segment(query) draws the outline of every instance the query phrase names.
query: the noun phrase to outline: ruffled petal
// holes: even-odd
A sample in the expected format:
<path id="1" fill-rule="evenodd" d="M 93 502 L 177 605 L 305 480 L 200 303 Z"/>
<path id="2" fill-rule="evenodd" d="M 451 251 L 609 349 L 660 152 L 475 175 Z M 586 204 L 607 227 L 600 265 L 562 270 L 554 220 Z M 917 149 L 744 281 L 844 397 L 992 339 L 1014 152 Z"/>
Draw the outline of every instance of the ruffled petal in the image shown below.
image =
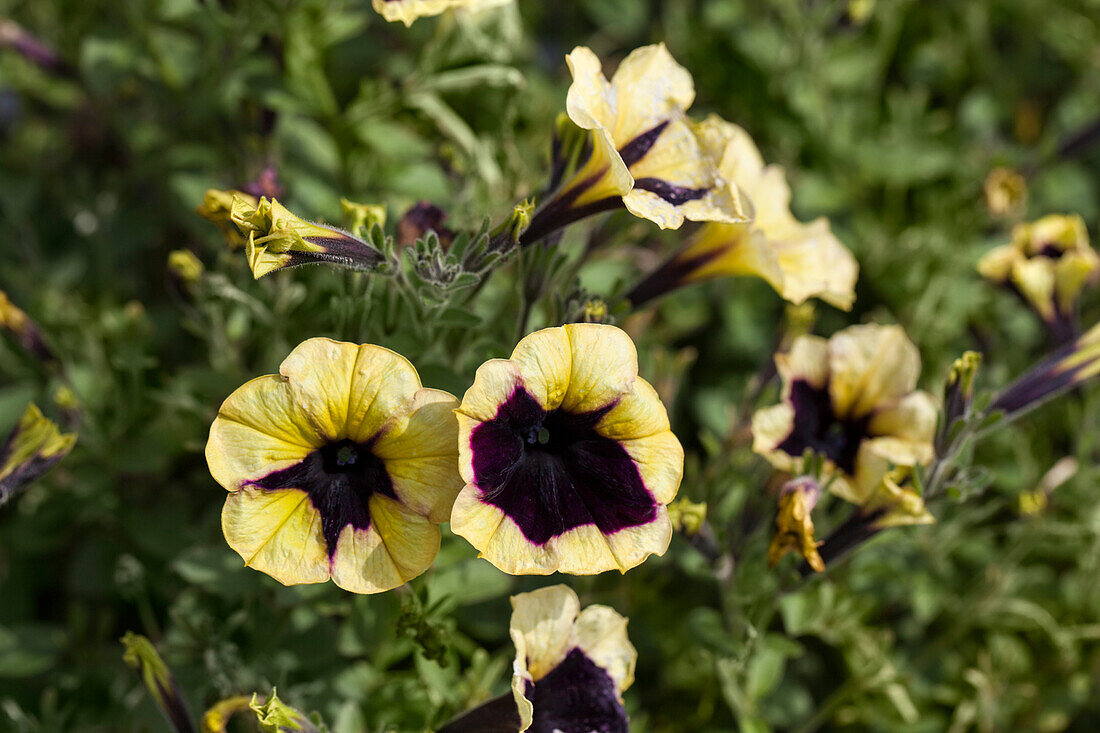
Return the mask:
<path id="1" fill-rule="evenodd" d="M 347 342 L 340 342 L 326 338 L 312 338 L 303 342 L 292 351 L 280 365 L 280 373 L 290 390 L 299 409 L 308 416 L 319 432 L 330 442 L 347 437 L 347 422 L 352 380 L 361 347 Z"/>
<path id="2" fill-rule="evenodd" d="M 683 477 L 684 453 L 680 442 L 672 432 L 666 430 L 643 438 L 620 440 L 621 444 L 635 463 L 643 483 L 656 502 L 663 504 L 669 504 L 675 497 Z"/>
<path id="3" fill-rule="evenodd" d="M 460 414 L 477 421 L 487 421 L 495 418 L 501 405 L 506 402 L 522 383 L 518 367 L 514 362 L 504 359 L 489 359 L 477 369 L 473 385 L 464 394 L 461 404 L 457 409 Z"/>
<path id="4" fill-rule="evenodd" d="M 539 330 L 524 337 L 514 349 L 510 359 L 517 367 L 525 389 L 537 400 L 544 410 L 555 410 L 561 405 L 570 384 L 573 358 L 571 342 L 565 329 L 560 327 Z"/>
<path id="5" fill-rule="evenodd" d="M 656 391 L 647 381 L 639 377 L 634 380 L 631 390 L 617 401 L 596 426 L 597 432 L 606 437 L 617 440 L 644 438 L 670 429 L 667 412 Z"/>
<path id="6" fill-rule="evenodd" d="M 630 643 L 627 633 L 628 619 L 609 607 L 600 605 L 590 605 L 583 609 L 576 618 L 575 635 L 577 645 L 594 663 L 605 671 L 613 680 L 620 695 L 633 684 L 637 655 L 635 647 Z"/>
<path id="7" fill-rule="evenodd" d="M 834 411 L 838 417 L 848 419 L 862 417 L 882 405 L 891 403 L 914 390 L 920 371 L 920 353 L 899 326 L 880 326 L 874 323 L 849 327 L 834 335 L 829 341 L 829 389 Z"/>
<path id="8" fill-rule="evenodd" d="M 384 430 L 399 427 L 390 424 L 404 420 L 412 410 L 415 396 L 421 388 L 421 382 L 413 365 L 404 357 L 386 348 L 369 344 L 360 345 L 351 381 L 347 423 L 347 438 L 365 444 Z"/>
<path id="9" fill-rule="evenodd" d="M 777 289 L 785 300 L 798 304 L 812 297 L 816 297 L 840 309 L 850 310 L 855 300 L 855 289 L 859 268 L 854 256 L 832 233 L 826 219 L 819 219 L 809 224 L 799 224 L 781 237 L 771 238 L 771 245 L 776 254 L 782 275 L 781 284 Z"/>
<path id="10" fill-rule="evenodd" d="M 257 488 L 246 488 L 228 495 L 222 512 L 222 529 L 228 544 L 242 557 L 246 565 L 269 575 L 285 585 L 325 582 L 329 577 L 329 560 L 324 540 L 320 514 L 313 506 L 305 492 L 295 489 L 268 491 Z"/>

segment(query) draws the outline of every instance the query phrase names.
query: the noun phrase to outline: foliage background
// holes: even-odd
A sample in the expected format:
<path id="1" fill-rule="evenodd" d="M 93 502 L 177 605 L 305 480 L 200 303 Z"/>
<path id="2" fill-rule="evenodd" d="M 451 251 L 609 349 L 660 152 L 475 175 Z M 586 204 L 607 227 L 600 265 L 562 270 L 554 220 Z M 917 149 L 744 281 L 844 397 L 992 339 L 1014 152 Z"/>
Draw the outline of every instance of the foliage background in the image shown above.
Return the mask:
<path id="1" fill-rule="evenodd" d="M 768 159 L 788 166 L 799 216 L 827 215 L 862 264 L 859 298 L 851 316 L 821 307 L 819 334 L 856 320 L 900 321 L 923 350 L 925 386 L 938 392 L 948 363 L 967 347 L 985 352 L 984 386 L 1002 386 L 1043 352 L 1043 331 L 1012 297 L 983 285 L 973 270 L 979 254 L 1008 236 L 982 205 L 981 181 L 996 164 L 1028 173 L 1030 215 L 1078 211 L 1096 237 L 1100 220 L 1100 146 L 1072 140 L 1100 118 L 1100 4 L 1095 0 L 989 0 L 983 3 L 702 0 L 527 0 L 487 19 L 427 19 L 410 28 L 383 23 L 364 0 L 0 0 L 0 16 L 12 18 L 57 50 L 67 67 L 51 74 L 0 48 L 0 287 L 38 321 L 65 363 L 87 413 L 74 454 L 27 493 L 0 511 L 0 728 L 15 731 L 160 731 L 160 715 L 120 656 L 119 636 L 133 628 L 156 639 L 197 713 L 223 696 L 278 686 L 281 698 L 319 712 L 339 731 L 421 730 L 508 686 L 507 596 L 546 581 L 502 576 L 453 536 L 417 589 L 431 609 L 418 608 L 408 592 L 356 598 L 330 585 L 288 588 L 245 568 L 220 536 L 221 494 L 201 457 L 206 431 L 222 398 L 253 375 L 272 372 L 294 344 L 315 334 L 374 341 L 407 354 L 430 385 L 462 393 L 482 359 L 506 354 L 517 338 L 515 271 L 536 267 L 552 295 L 533 311 L 529 329 L 551 324 L 555 302 L 570 291 L 569 263 L 516 260 L 495 276 L 472 314 L 445 306 L 422 324 L 368 280 L 317 267 L 277 274 L 257 283 L 194 209 L 206 188 L 238 186 L 275 164 L 292 210 L 335 222 L 340 198 L 387 203 L 392 221 L 421 198 L 447 208 L 456 226 L 501 216 L 544 181 L 550 122 L 564 103 L 564 53 L 586 43 L 610 64 L 637 45 L 663 40 L 697 79 L 696 114 L 713 110 L 749 129 Z M 769 360 L 783 307 L 765 284 L 727 279 L 678 293 L 628 324 L 642 355 L 642 372 L 660 382 L 690 459 L 681 495 L 709 504 L 719 560 L 678 535 L 668 553 L 623 576 L 571 580 L 586 602 L 607 602 L 627 615 L 640 658 L 637 682 L 626 698 L 635 731 L 815 730 L 1092 730 L 1100 720 L 1100 503 L 1096 502 L 1099 396 L 1094 388 L 1049 405 L 981 448 L 989 488 L 931 506 L 940 524 L 886 532 L 821 577 L 797 586 L 790 561 L 769 574 L 762 553 L 773 510 L 767 466 L 745 446 L 742 400 L 751 377 Z M 609 295 L 652 264 L 681 237 L 620 216 L 595 231 L 604 245 L 580 272 L 585 289 Z M 30 399 L 46 405 L 57 381 L 6 340 L 0 340 L 0 426 L 12 426 Z M 201 302 L 183 302 L 166 283 L 166 254 L 184 246 L 199 253 L 211 274 Z M 1065 455 L 1081 466 L 1038 516 L 1021 516 L 1017 498 Z M 579 227 L 562 245 L 575 260 L 591 227 Z M 1085 300 L 1086 323 L 1100 315 L 1094 291 Z M 824 529 L 843 515 L 824 505 Z"/>

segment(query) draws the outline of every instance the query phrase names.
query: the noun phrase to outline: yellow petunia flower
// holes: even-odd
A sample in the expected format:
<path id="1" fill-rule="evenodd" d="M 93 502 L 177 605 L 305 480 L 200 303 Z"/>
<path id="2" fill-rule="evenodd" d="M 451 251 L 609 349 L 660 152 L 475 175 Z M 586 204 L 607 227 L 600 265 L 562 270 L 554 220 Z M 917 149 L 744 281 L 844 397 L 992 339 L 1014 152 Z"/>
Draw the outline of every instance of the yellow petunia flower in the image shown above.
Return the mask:
<path id="1" fill-rule="evenodd" d="M 383 254 L 366 242 L 340 229 L 306 221 L 295 215 L 274 199 L 260 198 L 255 206 L 244 198 L 236 197 L 233 202 L 230 217 L 232 222 L 246 239 L 245 255 L 256 280 L 275 270 L 311 264 L 325 263 L 363 270 L 376 269 L 384 260 Z"/>
<path id="2" fill-rule="evenodd" d="M 241 386 L 223 403 L 210 431 L 205 455 L 212 475 L 229 493 L 222 515 L 222 529 L 228 543 L 249 565 L 285 584 L 316 583 L 331 579 L 343 589 L 359 593 L 377 593 L 396 587 L 427 570 L 440 545 L 439 524 L 447 520 L 458 488 L 456 399 L 446 392 L 422 388 L 416 369 L 403 357 L 385 348 L 314 338 L 301 343 L 282 363 L 279 374 L 260 377 Z"/>
<path id="3" fill-rule="evenodd" d="M 69 453 L 75 445 L 77 437 L 74 433 L 62 434 L 56 424 L 45 417 L 36 405 L 31 403 L 16 426 L 0 446 L 0 505 L 5 502 L 49 470 Z"/>
<path id="4" fill-rule="evenodd" d="M 463 9 L 473 11 L 479 11 L 507 4 L 513 0 L 372 0 L 373 8 L 389 22 L 401 21 L 409 27 L 417 18 L 438 15 L 450 9 Z"/>
<path id="5" fill-rule="evenodd" d="M 683 473 L 683 448 L 670 430 L 666 411 L 653 387 L 637 375 L 637 353 L 628 335 L 612 325 L 572 324 L 534 332 L 520 341 L 509 359 L 492 359 L 480 367 L 458 410 L 460 471 L 466 484 L 452 510 L 451 529 L 465 538 L 493 565 L 510 574 L 548 574 L 556 571 L 589 575 L 613 569 L 623 572 L 643 562 L 650 554 L 664 554 L 673 532 L 665 506 L 675 498 Z"/>
<path id="6" fill-rule="evenodd" d="M 512 688 L 520 719 L 519 731 L 596 730 L 612 733 L 626 732 L 629 726 L 620 695 L 633 683 L 637 653 L 627 637 L 627 619 L 608 606 L 591 605 L 581 610 L 577 594 L 566 585 L 556 585 L 512 597 L 513 612 L 510 624 L 510 634 L 517 651 L 513 667 Z"/>
<path id="7" fill-rule="evenodd" d="M 686 114 L 695 97 L 694 82 L 689 72 L 675 61 L 663 43 L 633 50 L 621 63 L 610 81 L 604 76 L 599 58 L 587 47 L 577 47 L 565 58 L 574 79 L 567 95 L 567 115 L 572 124 L 588 132 L 580 161 L 569 167 L 569 175 L 554 175 L 566 179 L 535 217 L 521 242 L 530 243 L 563 226 L 593 213 L 623 205 L 636 216 L 650 220 L 662 228 L 679 228 L 685 220 L 733 222 L 747 221 L 749 207 L 734 184 L 722 176 L 709 150 L 700 142 Z"/>
<path id="8" fill-rule="evenodd" d="M 712 222 L 706 224 L 674 255 L 632 290 L 627 297 L 636 307 L 684 285 L 725 276 L 755 276 L 764 279 L 786 300 L 799 304 L 814 296 L 843 310 L 849 310 L 854 302 L 858 265 L 850 251 L 832 234 L 828 221 L 822 217 L 806 225 L 795 219 L 790 210 L 790 191 L 782 167 L 765 164 L 751 137 L 740 127 L 713 115 L 694 127 L 698 137 L 719 163 L 720 174 L 737 185 L 753 203 L 754 220 L 744 223 Z"/>
<path id="9" fill-rule="evenodd" d="M 1013 289 L 1036 311 L 1060 341 L 1072 334 L 1078 299 L 1085 285 L 1095 278 L 1100 266 L 1100 258 L 1089 244 L 1088 232 L 1081 217 L 1077 215 L 1049 215 L 1033 222 L 1018 224 L 1013 230 L 1011 243 L 989 251 L 978 263 L 978 270 L 983 277 Z"/>
<path id="10" fill-rule="evenodd" d="M 827 339 L 804 335 L 794 341 L 789 353 L 776 355 L 776 363 L 782 382 L 782 403 L 757 411 L 752 419 L 753 449 L 780 470 L 795 472 L 807 452 L 823 456 L 832 493 L 863 507 L 879 489 L 884 475 L 893 466 L 912 466 L 929 462 L 933 457 L 933 439 L 938 411 L 930 394 L 915 389 L 920 373 L 920 354 L 900 327 L 868 324 L 849 327 Z"/>

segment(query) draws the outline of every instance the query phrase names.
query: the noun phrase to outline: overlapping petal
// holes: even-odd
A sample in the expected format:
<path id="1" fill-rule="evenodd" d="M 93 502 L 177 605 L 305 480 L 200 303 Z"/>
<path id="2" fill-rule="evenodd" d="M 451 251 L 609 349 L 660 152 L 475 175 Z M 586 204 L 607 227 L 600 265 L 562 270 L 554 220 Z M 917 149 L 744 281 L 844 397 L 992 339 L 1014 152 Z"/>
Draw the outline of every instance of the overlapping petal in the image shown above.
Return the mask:
<path id="1" fill-rule="evenodd" d="M 457 463 L 457 400 L 445 392 L 422 388 L 416 371 L 405 358 L 387 349 L 367 344 L 358 345 L 317 338 L 302 343 L 282 363 L 279 374 L 251 380 L 227 398 L 211 428 L 206 454 L 211 473 L 230 493 L 223 512 L 223 530 L 228 542 L 248 564 L 286 584 L 321 582 L 330 578 L 352 592 L 375 593 L 400 585 L 424 571 L 435 557 L 440 539 L 438 524 L 446 520 L 461 483 Z"/>
<path id="2" fill-rule="evenodd" d="M 573 324 L 532 333 L 518 344 L 509 360 L 493 359 L 481 366 L 458 411 L 460 470 L 466 483 L 451 512 L 451 530 L 470 541 L 487 560 L 506 572 L 517 574 L 546 574 L 556 571 L 587 575 L 615 568 L 624 572 L 652 554 L 665 552 L 672 530 L 664 506 L 674 498 L 683 474 L 683 450 L 670 430 L 666 413 L 654 389 L 637 375 L 637 354 L 628 336 L 616 327 L 594 324 Z"/>

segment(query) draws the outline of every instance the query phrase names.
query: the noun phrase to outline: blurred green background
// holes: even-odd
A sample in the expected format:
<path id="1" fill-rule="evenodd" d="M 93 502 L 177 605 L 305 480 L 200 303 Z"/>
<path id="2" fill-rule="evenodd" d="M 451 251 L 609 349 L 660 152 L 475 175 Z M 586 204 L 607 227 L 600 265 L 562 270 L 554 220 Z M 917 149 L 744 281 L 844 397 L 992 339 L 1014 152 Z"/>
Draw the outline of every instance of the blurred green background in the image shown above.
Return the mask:
<path id="1" fill-rule="evenodd" d="M 973 268 L 983 251 L 1007 240 L 1009 226 L 986 213 L 981 183 L 1000 164 L 1025 173 L 1030 191 L 1027 215 L 1079 212 L 1096 238 L 1100 219 L 1100 4 L 1097 0 L 988 0 L 981 2 L 774 0 L 525 0 L 487 16 L 426 18 L 409 28 L 384 23 L 366 1 L 0 0 L 0 12 L 57 53 L 45 68 L 11 46 L 0 47 L 0 288 L 37 321 L 63 362 L 85 411 L 78 447 L 50 475 L 0 510 L 0 729 L 15 731 L 154 731 L 165 727 L 153 702 L 121 659 L 120 635 L 132 629 L 156 640 L 196 715 L 223 696 L 271 689 L 296 707 L 320 711 L 336 731 L 421 731 L 506 688 L 512 652 L 507 636 L 508 595 L 547 582 L 501 575 L 460 539 L 446 537 L 437 565 L 408 592 L 356 598 L 329 585 L 289 588 L 244 567 L 220 536 L 223 491 L 208 475 L 201 449 L 220 400 L 252 376 L 273 372 L 295 343 L 314 335 L 374 341 L 407 354 L 428 384 L 461 394 L 482 359 L 505 355 L 517 339 L 513 322 L 496 317 L 513 290 L 515 263 L 495 275 L 477 309 L 412 329 L 386 307 L 384 283 L 310 267 L 253 282 L 244 262 L 195 211 L 205 189 L 240 187 L 273 166 L 286 204 L 303 216 L 338 221 L 340 198 L 387 204 L 392 222 L 419 199 L 444 207 L 456 228 L 503 216 L 545 182 L 552 119 L 564 106 L 566 53 L 578 44 L 592 47 L 609 68 L 636 46 L 662 40 L 696 78 L 696 116 L 713 110 L 747 128 L 768 160 L 787 166 L 799 217 L 826 215 L 862 266 L 853 314 L 820 307 L 819 334 L 858 320 L 900 321 L 923 352 L 923 386 L 938 393 L 949 362 L 968 347 L 985 353 L 981 385 L 1000 387 L 1044 352 L 1043 329 L 1016 299 L 981 282 Z M 707 503 L 722 563 L 678 535 L 669 552 L 622 576 L 570 579 L 584 601 L 609 603 L 630 618 L 630 636 L 640 652 L 637 681 L 625 698 L 635 731 L 881 730 L 910 731 L 1095 730 L 1100 723 L 1100 505 L 1097 486 L 1099 393 L 1087 389 L 1047 406 L 983 446 L 977 457 L 986 489 L 932 504 L 938 525 L 887 531 L 827 573 L 777 597 L 777 580 L 794 566 L 766 570 L 769 468 L 738 438 L 748 414 L 737 411 L 751 378 L 769 360 L 784 307 L 762 281 L 725 280 L 678 292 L 633 326 L 643 368 L 672 397 L 673 428 L 690 453 L 682 496 Z M 683 238 L 615 214 L 617 230 L 580 274 L 587 291 L 610 295 Z M 0 431 L 8 431 L 31 399 L 48 408 L 60 378 L 0 337 Z M 209 271 L 201 299 L 183 297 L 165 272 L 168 252 L 194 249 Z M 1079 468 L 1038 513 L 1021 515 L 1018 498 L 1065 456 Z M 1100 317 L 1100 296 L 1085 295 L 1084 322 Z M 577 252 L 592 227 L 579 227 L 561 246 Z M 844 515 L 832 504 L 821 509 L 824 530 Z M 552 325 L 549 308 L 537 312 L 529 327 Z M 365 305 L 349 316 L 349 296 Z"/>

